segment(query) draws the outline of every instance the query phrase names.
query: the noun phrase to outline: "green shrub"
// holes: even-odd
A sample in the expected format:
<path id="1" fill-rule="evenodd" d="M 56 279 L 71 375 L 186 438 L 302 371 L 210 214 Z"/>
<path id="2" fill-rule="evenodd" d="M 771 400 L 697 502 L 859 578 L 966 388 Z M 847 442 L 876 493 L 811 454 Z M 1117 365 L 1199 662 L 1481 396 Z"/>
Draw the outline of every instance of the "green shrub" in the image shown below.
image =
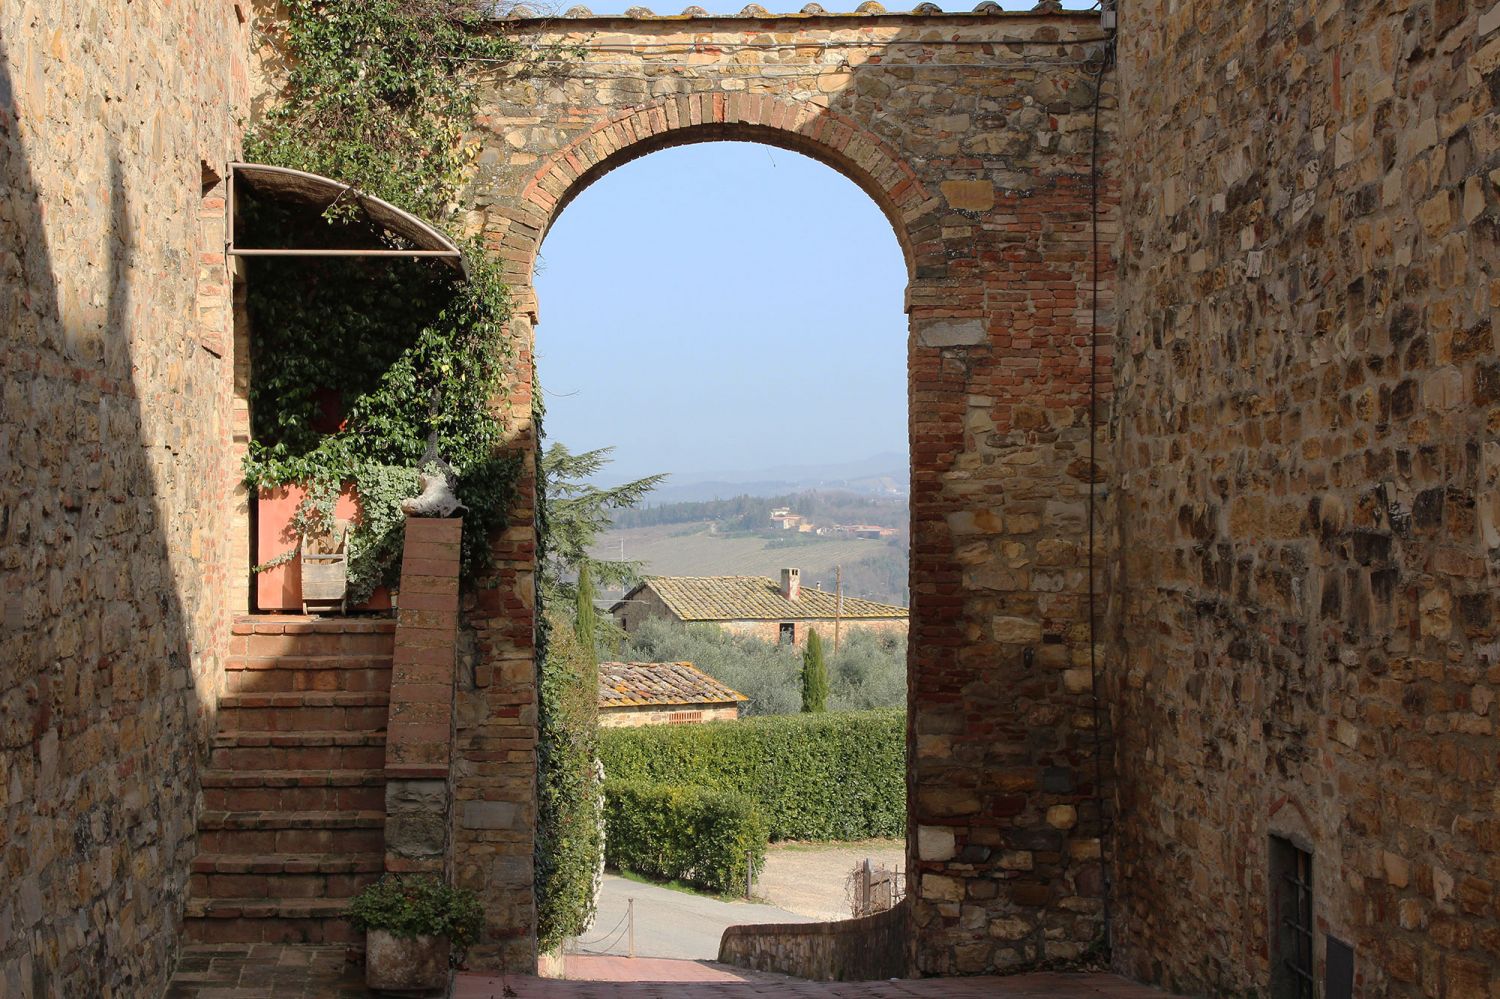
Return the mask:
<path id="1" fill-rule="evenodd" d="M 432 875 L 408 876 L 387 874 L 379 881 L 365 887 L 350 903 L 346 916 L 357 931 L 384 930 L 399 938 L 426 935 L 446 937 L 457 950 L 462 951 L 475 941 L 483 924 L 483 910 L 474 891 L 451 887 Z"/>
<path id="2" fill-rule="evenodd" d="M 538 762 L 538 825 L 535 849 L 538 942 L 545 951 L 586 930 L 594 915 L 594 879 L 601 859 L 600 824 L 602 801 L 596 772 L 597 706 L 597 664 L 589 651 L 580 644 L 571 624 L 556 614 L 546 615 L 545 652 L 540 666 Z"/>
<path id="3" fill-rule="evenodd" d="M 611 780 L 605 784 L 607 829 L 606 855 L 609 865 L 664 880 L 677 880 L 719 892 L 742 890 L 751 854 L 757 867 L 763 862 L 768 835 L 767 823 L 755 803 L 745 795 L 700 787 L 639 781 Z"/>
<path id="4" fill-rule="evenodd" d="M 756 801 L 767 819 L 772 839 L 844 840 L 903 836 L 905 828 L 905 720 L 903 711 L 889 709 L 866 712 L 844 712 L 752 718 L 699 725 L 604 729 L 601 733 L 600 752 L 609 779 L 695 785 L 746 795 Z"/>

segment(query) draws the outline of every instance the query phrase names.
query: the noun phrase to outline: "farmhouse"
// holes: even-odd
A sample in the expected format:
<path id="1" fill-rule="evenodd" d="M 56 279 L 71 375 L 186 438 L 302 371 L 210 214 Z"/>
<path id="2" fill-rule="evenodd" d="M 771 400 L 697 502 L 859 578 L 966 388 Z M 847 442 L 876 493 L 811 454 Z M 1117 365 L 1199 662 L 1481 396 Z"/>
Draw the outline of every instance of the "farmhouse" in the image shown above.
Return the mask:
<path id="1" fill-rule="evenodd" d="M 601 727 L 632 727 L 659 724 L 695 724 L 703 722 L 738 719 L 740 703 L 749 699 L 698 669 L 691 662 L 605 662 L 599 664 L 599 723 Z"/>
<path id="2" fill-rule="evenodd" d="M 685 623 L 704 623 L 717 625 L 725 630 L 787 644 L 803 645 L 809 631 L 816 629 L 826 637 L 837 631 L 872 630 L 905 634 L 908 627 L 908 608 L 801 587 L 798 568 L 782 569 L 780 582 L 756 576 L 647 577 L 609 609 L 616 621 L 628 634 L 649 618 L 662 617 Z"/>

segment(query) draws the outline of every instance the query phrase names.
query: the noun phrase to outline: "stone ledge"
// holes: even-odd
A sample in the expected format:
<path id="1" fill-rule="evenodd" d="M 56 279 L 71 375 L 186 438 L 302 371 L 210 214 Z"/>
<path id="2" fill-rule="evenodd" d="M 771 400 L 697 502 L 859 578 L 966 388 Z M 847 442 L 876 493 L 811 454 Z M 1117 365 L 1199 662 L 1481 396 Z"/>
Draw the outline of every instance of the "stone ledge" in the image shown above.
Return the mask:
<path id="1" fill-rule="evenodd" d="M 973 20 L 982 18 L 1031 19 L 1039 17 L 1098 21 L 1100 12 L 1093 10 L 1065 10 L 1055 6 L 1054 0 L 1043 0 L 1030 10 L 1005 10 L 993 0 L 985 0 L 968 12 L 946 12 L 933 3 L 923 3 L 910 10 L 888 10 L 875 0 L 867 0 L 852 12 L 828 11 L 816 3 L 809 3 L 798 11 L 774 13 L 757 4 L 749 4 L 737 13 L 711 13 L 701 6 L 689 6 L 679 14 L 658 14 L 643 6 L 630 7 L 624 14 L 596 14 L 583 4 L 571 7 L 559 17 L 536 14 L 524 5 L 518 6 L 500 20 L 508 22 L 546 22 L 560 20 L 603 22 L 634 21 L 744 21 L 751 20 L 804 21 L 816 19 L 843 20 L 858 19 L 863 21 L 878 18 L 886 20 Z"/>

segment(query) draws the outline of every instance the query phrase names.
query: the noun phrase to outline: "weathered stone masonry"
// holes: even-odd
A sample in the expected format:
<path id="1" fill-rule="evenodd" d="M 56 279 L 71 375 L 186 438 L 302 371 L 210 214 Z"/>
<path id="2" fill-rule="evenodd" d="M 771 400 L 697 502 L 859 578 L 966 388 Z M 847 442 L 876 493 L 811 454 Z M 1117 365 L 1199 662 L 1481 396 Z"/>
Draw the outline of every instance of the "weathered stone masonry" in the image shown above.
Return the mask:
<path id="1" fill-rule="evenodd" d="M 758 15 L 734 18 L 574 18 L 508 25 L 526 42 L 584 45 L 583 57 L 555 64 L 550 75 L 488 79 L 479 126 L 483 144 L 468 201 L 490 249 L 503 258 L 523 314 L 516 331 L 523 355 L 510 412 L 522 448 L 529 445 L 532 263 L 547 228 L 577 192 L 620 163 L 670 145 L 720 139 L 759 141 L 800 151 L 830 164 L 864 188 L 889 217 L 908 258 L 913 486 L 911 818 L 918 966 L 923 973 L 975 972 L 1033 958 L 1075 956 L 1100 934 L 1101 867 L 1090 693 L 1085 557 L 1090 382 L 1108 395 L 1112 260 L 1102 259 L 1101 322 L 1092 327 L 1090 198 L 1095 82 L 1103 47 L 1094 15 Z M 461 880 L 485 889 L 514 945 L 483 957 L 529 962 L 534 685 L 530 654 L 531 537 L 519 527 L 508 534 L 510 579 L 466 608 L 475 632 L 475 689 L 460 693 L 457 869 Z M 1107 168 L 1099 186 L 1104 253 L 1114 241 L 1115 193 Z M 1099 368 L 1090 370 L 1090 342 L 1100 335 Z M 1114 158 L 1108 133 L 1100 136 L 1103 163 Z M 1106 83 L 1104 122 L 1112 121 L 1114 101 Z"/>
<path id="2" fill-rule="evenodd" d="M 1312 847 L 1318 981 L 1329 935 L 1353 945 L 1359 994 L 1494 997 L 1500 982 L 1500 837 L 1497 604 L 1500 563 L 1500 384 L 1492 312 L 1499 301 L 1500 7 L 1473 0 L 1238 4 L 1131 0 L 1120 12 L 1123 196 L 1117 401 L 1118 525 L 1113 687 L 1120 782 L 1118 956 L 1126 972 L 1187 991 L 1232 994 L 1264 988 L 1270 974 L 1267 839 L 1274 832 Z"/>
<path id="3" fill-rule="evenodd" d="M 1500 6 L 1469 0 L 1238 4 L 1133 0 L 1120 11 L 1121 114 L 1106 73 L 1099 120 L 1100 313 L 1094 325 L 1090 228 L 1097 21 L 1087 15 L 763 15 L 510 22 L 524 39 L 582 42 L 584 57 L 523 79 L 473 67 L 485 93 L 469 216 L 517 286 L 519 376 L 507 405 L 521 448 L 530 448 L 531 266 L 546 229 L 577 191 L 624 161 L 676 143 L 728 138 L 766 142 L 814 155 L 861 185 L 889 217 L 908 258 L 914 518 L 910 769 L 916 966 L 923 973 L 972 971 L 1077 952 L 1100 932 L 1103 846 L 1114 844 L 1114 941 L 1121 970 L 1183 990 L 1222 994 L 1264 989 L 1270 973 L 1267 836 L 1278 833 L 1312 849 L 1318 961 L 1330 936 L 1354 945 L 1359 994 L 1495 998 L 1500 969 L 1500 799 L 1495 798 L 1500 504 L 1500 378 L 1491 312 L 1500 300 Z M 248 528 L 234 490 L 249 334 L 232 320 L 218 184 L 253 96 L 246 3 L 23 3 L 0 4 L 0 456 L 0 990 L 6 995 L 157 995 L 171 960 L 192 852 L 199 770 L 235 609 L 245 608 Z M 493 585 L 466 598 L 456 711 L 454 874 L 488 893 L 492 936 L 475 961 L 530 967 L 535 723 L 533 489 L 528 482 Z M 1115 826 L 1102 845 L 1096 796 L 1085 546 L 1088 480 L 1099 477 L 1107 629 L 1099 651 L 1113 740 Z M 1088 466 L 1090 389 L 1109 404 L 1098 472 Z M 1121 260 L 1118 356 L 1114 344 L 1114 255 Z"/>
<path id="4" fill-rule="evenodd" d="M 229 275 L 223 251 L 224 204 L 214 184 L 238 148 L 240 111 L 248 99 L 248 5 L 208 0 L 132 4 L 71 0 L 0 4 L 0 626 L 0 993 L 8 997 L 156 995 L 170 972 L 193 847 L 198 760 L 210 731 L 228 633 L 230 449 Z"/>

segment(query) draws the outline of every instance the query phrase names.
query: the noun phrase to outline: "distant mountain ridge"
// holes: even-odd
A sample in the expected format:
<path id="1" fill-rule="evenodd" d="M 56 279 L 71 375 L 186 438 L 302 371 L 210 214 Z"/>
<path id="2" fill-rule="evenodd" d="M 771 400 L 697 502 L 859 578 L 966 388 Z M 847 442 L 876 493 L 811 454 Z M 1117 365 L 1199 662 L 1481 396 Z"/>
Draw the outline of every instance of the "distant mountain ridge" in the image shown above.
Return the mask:
<path id="1" fill-rule="evenodd" d="M 885 496 L 906 496 L 909 491 L 909 462 L 906 453 L 883 452 L 866 458 L 828 464 L 801 464 L 740 471 L 705 471 L 701 480 L 677 482 L 682 474 L 675 475 L 652 492 L 643 505 L 649 507 L 672 503 L 725 499 L 743 495 L 772 496 L 817 489 L 839 489 L 861 494 Z"/>

